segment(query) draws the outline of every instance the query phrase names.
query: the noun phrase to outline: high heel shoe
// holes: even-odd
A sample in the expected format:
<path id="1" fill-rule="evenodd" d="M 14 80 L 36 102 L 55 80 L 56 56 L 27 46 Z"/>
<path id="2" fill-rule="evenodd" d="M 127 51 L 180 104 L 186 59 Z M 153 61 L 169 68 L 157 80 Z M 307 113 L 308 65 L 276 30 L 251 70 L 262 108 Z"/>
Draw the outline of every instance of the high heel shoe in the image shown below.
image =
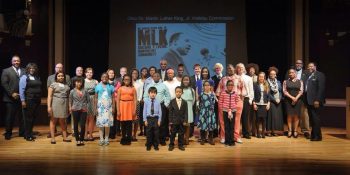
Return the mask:
<path id="1" fill-rule="evenodd" d="M 296 138 L 298 138 L 298 132 L 296 131 L 294 131 L 293 137 Z"/>
<path id="2" fill-rule="evenodd" d="M 290 131 L 288 131 L 288 133 L 287 137 L 290 138 L 292 137 L 292 132 Z"/>

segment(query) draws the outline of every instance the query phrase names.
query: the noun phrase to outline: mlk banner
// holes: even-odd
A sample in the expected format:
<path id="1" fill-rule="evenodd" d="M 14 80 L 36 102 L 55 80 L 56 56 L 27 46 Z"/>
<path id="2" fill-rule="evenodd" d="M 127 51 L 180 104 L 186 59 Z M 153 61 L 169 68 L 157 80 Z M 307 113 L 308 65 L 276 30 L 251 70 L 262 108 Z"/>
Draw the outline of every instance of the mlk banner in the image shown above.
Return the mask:
<path id="1" fill-rule="evenodd" d="M 212 76 L 213 74 L 213 67 L 215 63 L 221 63 L 225 68 L 226 60 L 226 24 L 224 23 L 136 23 L 136 65 L 138 69 L 145 67 L 155 66 L 159 69 L 159 60 L 164 59 L 168 61 L 168 67 L 174 68 L 176 72 L 178 64 L 184 64 L 184 74 L 193 75 L 193 64 L 199 64 L 203 67 L 208 67 Z"/>

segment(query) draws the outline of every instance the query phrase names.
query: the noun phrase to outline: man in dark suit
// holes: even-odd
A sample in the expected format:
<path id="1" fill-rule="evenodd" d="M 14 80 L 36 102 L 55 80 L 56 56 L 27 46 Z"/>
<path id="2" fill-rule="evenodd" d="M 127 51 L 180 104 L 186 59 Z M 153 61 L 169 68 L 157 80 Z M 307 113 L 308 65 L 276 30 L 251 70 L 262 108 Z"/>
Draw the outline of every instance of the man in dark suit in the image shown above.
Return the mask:
<path id="1" fill-rule="evenodd" d="M 308 65 L 308 70 L 310 74 L 304 83 L 305 85 L 304 96 L 306 107 L 307 105 L 308 112 L 312 126 L 311 137 L 311 141 L 320 141 L 322 140 L 322 136 L 320 122 L 320 110 L 323 106 L 325 103 L 325 75 L 321 72 L 317 71 L 315 63 L 311 62 Z"/>
<path id="2" fill-rule="evenodd" d="M 19 82 L 20 76 L 24 75 L 26 70 L 20 67 L 20 63 L 21 61 L 19 56 L 18 55 L 14 55 L 11 60 L 12 66 L 3 70 L 2 72 L 1 79 L 1 84 L 4 90 L 3 99 L 4 102 L 6 107 L 5 124 L 6 128 L 5 137 L 6 141 L 11 139 L 13 126 L 16 116 L 18 116 L 19 120 L 19 136 L 24 136 L 24 123 L 21 112 L 21 103 L 19 97 Z"/>
<path id="3" fill-rule="evenodd" d="M 201 80 L 201 66 L 199 64 L 195 64 L 193 67 L 194 73 L 195 74 L 190 77 L 191 82 L 191 86 L 195 91 L 196 89 L 196 82 L 200 80 Z"/>
<path id="4" fill-rule="evenodd" d="M 190 77 L 191 85 L 191 86 L 195 91 L 196 93 L 197 81 L 201 80 L 201 68 L 200 64 L 195 64 L 193 67 L 194 73 L 195 74 Z M 198 115 L 196 113 L 196 104 L 195 102 L 192 109 L 193 109 L 194 118 L 194 122 L 190 124 L 190 137 L 192 137 L 193 136 L 195 123 L 196 123 L 198 119 Z"/>
<path id="5" fill-rule="evenodd" d="M 174 143 L 176 134 L 178 133 L 178 148 L 183 151 L 185 150 L 184 145 L 184 125 L 187 123 L 188 119 L 188 115 L 187 102 L 181 98 L 182 92 L 183 94 L 183 90 L 179 85 L 175 90 L 176 98 L 172 99 L 168 107 L 169 109 L 169 121 L 171 128 L 171 134 L 170 138 L 169 151 L 172 151 L 174 148 Z"/>
<path id="6" fill-rule="evenodd" d="M 189 51 L 191 50 L 191 46 L 190 41 L 185 35 L 184 33 L 178 32 L 173 34 L 172 34 L 169 39 L 169 51 L 161 58 L 167 61 L 167 65 L 168 67 L 172 67 L 174 69 L 176 68 L 178 64 L 184 64 L 184 73 L 185 75 L 189 75 L 189 72 L 185 63 L 183 59 L 184 56 L 188 55 Z"/>
<path id="7" fill-rule="evenodd" d="M 167 71 L 167 67 L 168 69 L 167 64 L 167 60 L 163 59 L 161 59 L 160 62 L 160 69 L 157 70 L 157 71 L 160 75 L 163 82 L 167 80 L 168 80 Z M 175 67 L 171 67 L 171 68 L 175 70 Z"/>

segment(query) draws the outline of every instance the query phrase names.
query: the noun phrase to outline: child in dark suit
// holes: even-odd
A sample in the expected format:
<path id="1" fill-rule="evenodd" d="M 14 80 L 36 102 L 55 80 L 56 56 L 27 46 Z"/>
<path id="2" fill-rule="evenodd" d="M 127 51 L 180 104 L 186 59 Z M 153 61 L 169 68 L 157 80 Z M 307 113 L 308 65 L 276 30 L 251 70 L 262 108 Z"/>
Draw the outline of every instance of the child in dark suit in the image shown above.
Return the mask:
<path id="1" fill-rule="evenodd" d="M 172 99 L 169 105 L 169 121 L 171 128 L 171 132 L 169 148 L 168 150 L 171 151 L 174 149 L 174 143 L 177 132 L 178 134 L 178 148 L 183 151 L 185 150 L 184 146 L 184 126 L 186 123 L 188 116 L 187 102 L 181 98 L 182 92 L 183 94 L 183 89 L 179 86 L 175 88 L 175 90 L 176 98 Z"/>

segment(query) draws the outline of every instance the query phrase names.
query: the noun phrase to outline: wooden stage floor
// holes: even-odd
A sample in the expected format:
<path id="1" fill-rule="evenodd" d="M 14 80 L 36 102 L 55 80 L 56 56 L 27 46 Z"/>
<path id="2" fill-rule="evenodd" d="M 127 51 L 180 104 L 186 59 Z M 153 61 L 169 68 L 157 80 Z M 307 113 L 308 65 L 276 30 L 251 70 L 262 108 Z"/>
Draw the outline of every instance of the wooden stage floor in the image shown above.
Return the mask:
<path id="1" fill-rule="evenodd" d="M 138 142 L 133 142 L 131 146 L 123 146 L 119 144 L 120 137 L 111 141 L 110 145 L 106 147 L 98 146 L 97 141 L 91 142 L 87 142 L 85 146 L 81 147 L 77 147 L 74 142 L 70 143 L 63 143 L 61 135 L 56 138 L 57 145 L 50 145 L 50 139 L 46 137 L 48 132 L 48 126 L 35 127 L 35 131 L 39 131 L 41 134 L 35 142 L 28 142 L 21 138 L 16 136 L 16 132 L 10 141 L 4 140 L 4 136 L 0 138 L 0 174 L 9 174 L 13 175 L 24 174 L 126 174 L 245 174 L 328 174 L 350 174 L 350 140 L 345 138 L 345 130 L 341 129 L 327 128 L 323 128 L 324 138 L 323 142 L 311 142 L 302 137 L 289 139 L 284 136 L 261 139 L 254 138 L 250 140 L 243 139 L 244 143 L 236 145 L 235 147 L 226 147 L 216 140 L 216 145 L 212 146 L 207 144 L 203 146 L 194 140 L 186 147 L 186 151 L 183 152 L 177 149 L 171 152 L 165 147 L 160 146 L 160 152 L 153 151 L 147 152 L 144 145 L 145 141 L 145 137 L 138 137 Z M 0 132 L 4 133 L 4 128 L 0 128 Z M 96 131 L 95 136 L 99 134 Z"/>

